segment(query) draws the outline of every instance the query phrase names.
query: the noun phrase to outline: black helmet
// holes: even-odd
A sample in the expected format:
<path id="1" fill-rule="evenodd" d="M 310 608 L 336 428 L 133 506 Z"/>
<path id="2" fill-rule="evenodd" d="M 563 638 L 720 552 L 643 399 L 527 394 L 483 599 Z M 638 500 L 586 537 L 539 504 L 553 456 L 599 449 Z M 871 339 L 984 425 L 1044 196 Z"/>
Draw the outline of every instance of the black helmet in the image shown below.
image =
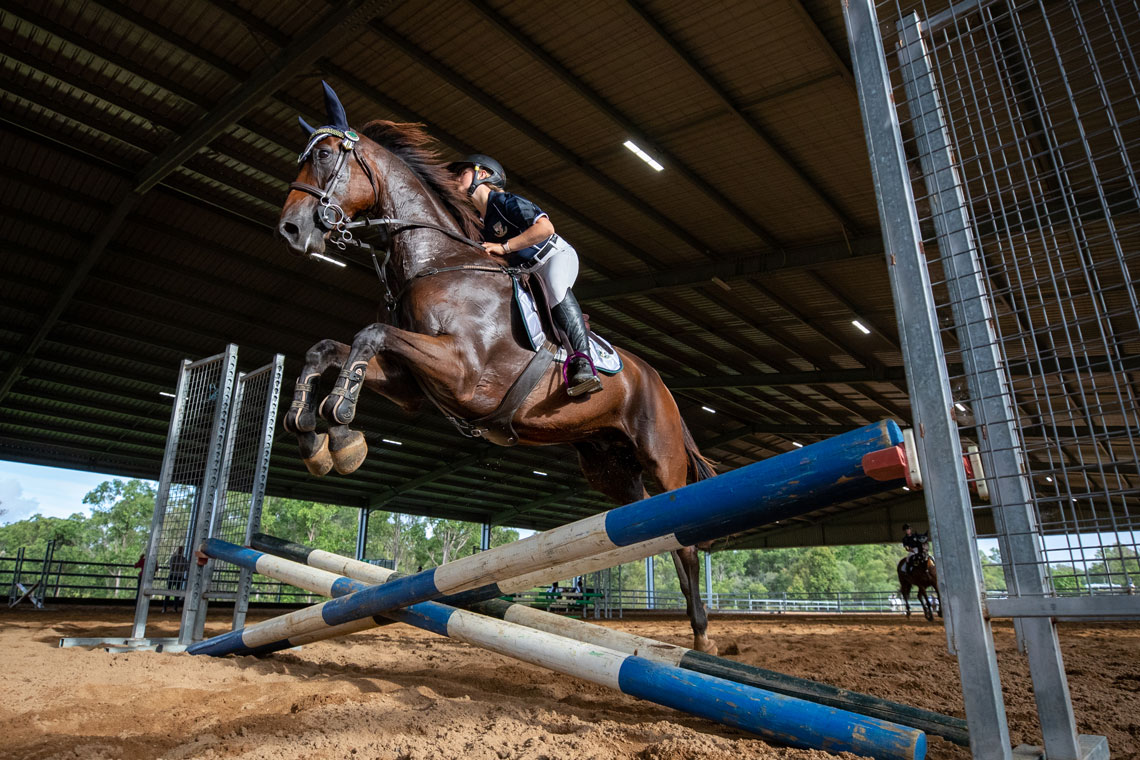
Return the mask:
<path id="1" fill-rule="evenodd" d="M 492 157 L 482 154 L 473 154 L 460 161 L 451 163 L 448 167 L 452 172 L 457 173 L 468 166 L 474 167 L 476 175 L 468 189 L 468 195 L 473 195 L 477 187 L 482 184 L 487 183 L 502 190 L 506 183 L 506 174 L 500 163 Z M 488 178 L 478 179 L 478 169 L 485 169 L 489 174 Z"/>
<path id="2" fill-rule="evenodd" d="M 911 529 L 911 526 L 908 524 L 903 524 L 902 529 L 905 531 Z"/>

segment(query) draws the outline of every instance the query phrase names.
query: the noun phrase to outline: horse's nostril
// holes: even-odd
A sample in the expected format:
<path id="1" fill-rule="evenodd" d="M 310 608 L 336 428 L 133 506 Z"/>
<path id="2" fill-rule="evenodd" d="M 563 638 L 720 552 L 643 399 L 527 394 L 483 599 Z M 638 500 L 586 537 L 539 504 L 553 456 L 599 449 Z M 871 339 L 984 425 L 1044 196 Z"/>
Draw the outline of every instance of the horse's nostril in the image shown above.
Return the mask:
<path id="1" fill-rule="evenodd" d="M 282 221 L 278 228 L 278 231 L 281 236 L 287 240 L 294 241 L 299 237 L 299 229 L 297 225 L 288 221 Z"/>

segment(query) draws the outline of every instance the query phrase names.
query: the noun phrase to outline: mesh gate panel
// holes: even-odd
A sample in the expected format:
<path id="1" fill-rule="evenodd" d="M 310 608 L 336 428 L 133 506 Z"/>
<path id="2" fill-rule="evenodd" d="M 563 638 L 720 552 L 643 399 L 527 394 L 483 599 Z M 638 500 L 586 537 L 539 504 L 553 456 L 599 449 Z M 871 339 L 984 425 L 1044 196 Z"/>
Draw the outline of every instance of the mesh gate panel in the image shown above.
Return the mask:
<path id="1" fill-rule="evenodd" d="M 155 590 L 171 590 L 178 596 L 183 592 L 186 578 L 185 570 L 192 547 L 192 525 L 200 489 L 206 481 L 212 426 L 220 401 L 224 398 L 223 363 L 222 356 L 191 365 L 186 374 L 186 394 L 165 504 L 164 514 L 155 554 L 156 565 L 153 583 Z"/>
<path id="2" fill-rule="evenodd" d="M 953 222 L 935 188 L 929 145 L 916 123 L 927 116 L 907 94 L 897 58 L 887 55 L 899 113 L 963 442 L 979 445 L 984 457 L 1010 453 L 1020 461 L 1019 471 L 990 473 L 990 477 L 1023 479 L 1036 522 L 1029 530 L 1039 549 L 1045 589 L 1020 586 L 1004 552 L 1000 554 L 1011 596 L 1050 594 L 1079 595 L 1131 592 L 1138 580 L 1140 421 L 1136 374 L 1140 369 L 1140 317 L 1136 287 L 1140 255 L 1140 189 L 1136 179 L 1140 142 L 1140 70 L 1134 49 L 1140 41 L 1140 8 L 1136 3 L 1086 2 L 960 3 L 948 10 L 946 4 L 890 2 L 878 8 L 887 50 L 896 49 L 897 25 L 915 12 L 928 22 L 925 39 L 966 213 Z M 946 235 L 960 235 L 977 250 L 994 340 L 989 346 L 964 338 L 960 285 L 942 268 Z M 1012 401 L 1009 417 L 999 414 L 974 374 L 971 352 L 995 351 Z M 978 537 L 1012 538 L 1000 509 L 1014 504 L 975 502 Z M 998 451 L 987 433 L 1011 421 L 1017 436 L 1009 452 Z"/>
<path id="3" fill-rule="evenodd" d="M 226 469 L 218 492 L 211 536 L 239 545 L 248 544 L 251 520 L 260 516 L 260 508 L 252 518 L 255 497 L 259 503 L 265 488 L 264 479 L 276 416 L 276 401 L 280 390 L 281 368 L 277 362 L 239 376 L 229 417 Z M 241 572 L 237 567 L 226 563 L 215 563 L 211 576 L 210 593 L 236 593 Z"/>

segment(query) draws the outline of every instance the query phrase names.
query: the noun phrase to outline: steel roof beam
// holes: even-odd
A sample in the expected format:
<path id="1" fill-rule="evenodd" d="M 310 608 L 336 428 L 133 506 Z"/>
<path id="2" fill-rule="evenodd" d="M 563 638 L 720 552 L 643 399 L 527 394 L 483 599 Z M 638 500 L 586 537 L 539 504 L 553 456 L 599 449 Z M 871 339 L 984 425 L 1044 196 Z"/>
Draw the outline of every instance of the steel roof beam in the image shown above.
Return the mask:
<path id="1" fill-rule="evenodd" d="M 727 91 L 695 58 L 693 53 L 675 39 L 639 0 L 626 0 L 628 4 L 666 45 L 685 65 L 722 103 L 736 119 L 756 135 L 759 139 L 779 160 L 848 231 L 859 232 L 859 227 L 839 202 L 823 189 L 819 179 L 811 175 L 796 158 L 780 145 L 778 140 L 753 117 L 744 110 Z"/>
<path id="2" fill-rule="evenodd" d="M 22 347 L 19 357 L 0 380 L 0 405 L 4 402 L 13 385 L 70 303 L 75 294 L 127 217 L 139 203 L 143 195 L 241 117 L 331 48 L 343 43 L 343 34 L 367 21 L 387 0 L 355 0 L 337 14 L 328 14 L 317 26 L 260 67 L 234 92 L 192 126 L 164 151 L 153 159 L 133 178 L 133 187 L 124 194 L 59 293 L 37 330 Z"/>
<path id="3" fill-rule="evenodd" d="M 829 243 L 790 246 L 779 252 L 750 253 L 742 255 L 718 255 L 717 261 L 706 264 L 688 265 L 654 273 L 610 279 L 602 282 L 582 283 L 575 286 L 575 292 L 580 300 L 606 300 L 651 294 L 657 292 L 683 288 L 690 288 L 713 282 L 714 278 L 726 283 L 776 271 L 810 268 L 835 262 L 883 257 L 883 244 L 880 236 L 869 236 L 848 241 L 842 240 Z"/>
<path id="4" fill-rule="evenodd" d="M 845 384 L 869 382 L 891 382 L 906 381 L 904 367 L 880 367 L 848 370 L 839 369 L 804 372 L 788 372 L 730 375 L 667 377 L 663 378 L 670 390 L 724 388 L 747 388 L 828 384 Z"/>
<path id="5" fill-rule="evenodd" d="M 805 29 L 816 43 L 817 47 L 826 55 L 836 73 L 840 75 L 854 94 L 855 88 L 855 82 L 852 70 L 848 64 L 825 36 L 815 19 L 803 5 L 802 0 L 788 0 L 787 5 L 802 21 Z"/>
<path id="6" fill-rule="evenodd" d="M 701 239 L 681 228 L 676 220 L 659 211 L 648 202 L 604 173 L 586 159 L 575 153 L 520 114 L 514 111 L 467 79 L 380 22 L 374 21 L 369 24 L 370 29 L 418 63 L 463 93 L 477 105 L 493 113 L 516 130 L 521 132 L 568 164 L 578 169 L 620 199 L 628 203 L 632 209 L 650 217 L 664 230 L 678 237 L 702 255 L 712 257 L 713 253 Z"/>
<path id="7" fill-rule="evenodd" d="M 598 93 L 583 82 L 518 28 L 508 21 L 487 3 L 483 0 L 467 0 L 470 4 L 483 15 L 486 20 L 515 42 L 519 49 L 532 57 L 608 118 L 643 148 L 662 157 L 667 164 L 673 168 L 729 215 L 774 249 L 781 249 L 784 245 L 777 237 L 684 163 L 680 158 L 661 147 L 660 141 L 651 138 Z"/>

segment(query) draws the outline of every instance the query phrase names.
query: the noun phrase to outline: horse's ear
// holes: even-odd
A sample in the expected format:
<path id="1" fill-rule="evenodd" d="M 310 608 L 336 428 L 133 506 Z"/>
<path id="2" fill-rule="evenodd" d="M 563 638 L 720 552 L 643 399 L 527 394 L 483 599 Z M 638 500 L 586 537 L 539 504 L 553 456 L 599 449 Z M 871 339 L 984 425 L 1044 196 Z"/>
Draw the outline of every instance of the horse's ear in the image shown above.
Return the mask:
<path id="1" fill-rule="evenodd" d="M 329 124 L 341 129 L 348 129 L 349 127 L 344 108 L 336 94 L 326 81 L 321 81 L 324 89 L 327 116 Z"/>
<path id="2" fill-rule="evenodd" d="M 303 118 L 299 116 L 298 120 L 301 127 L 304 131 L 307 138 L 310 136 L 316 131 L 315 128 L 306 123 Z"/>

